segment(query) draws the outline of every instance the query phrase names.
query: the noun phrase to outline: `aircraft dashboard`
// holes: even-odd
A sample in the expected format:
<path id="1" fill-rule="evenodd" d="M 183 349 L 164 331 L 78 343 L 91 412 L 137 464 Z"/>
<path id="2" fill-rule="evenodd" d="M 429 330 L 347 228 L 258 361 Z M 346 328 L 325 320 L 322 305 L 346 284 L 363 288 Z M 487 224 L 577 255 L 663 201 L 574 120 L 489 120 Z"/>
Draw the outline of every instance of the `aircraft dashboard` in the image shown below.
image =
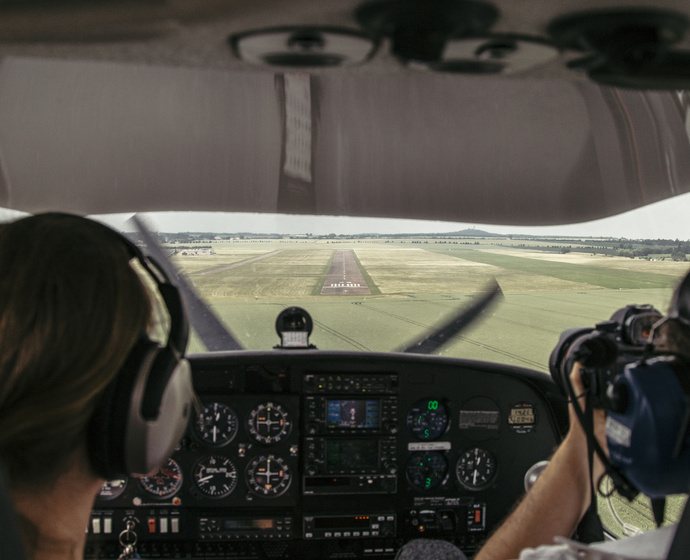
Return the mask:
<path id="1" fill-rule="evenodd" d="M 567 424 L 567 410 L 548 374 L 494 364 L 411 354 L 372 354 L 302 350 L 275 350 L 216 353 L 190 356 L 195 388 L 203 407 L 167 464 L 147 477 L 109 481 L 98 495 L 88 529 L 86 558 L 118 558 L 122 543 L 135 545 L 141 558 L 267 559 L 272 558 L 393 558 L 403 543 L 419 537 L 449 539 L 471 556 L 524 492 L 524 478 L 529 468 L 551 456 Z"/>

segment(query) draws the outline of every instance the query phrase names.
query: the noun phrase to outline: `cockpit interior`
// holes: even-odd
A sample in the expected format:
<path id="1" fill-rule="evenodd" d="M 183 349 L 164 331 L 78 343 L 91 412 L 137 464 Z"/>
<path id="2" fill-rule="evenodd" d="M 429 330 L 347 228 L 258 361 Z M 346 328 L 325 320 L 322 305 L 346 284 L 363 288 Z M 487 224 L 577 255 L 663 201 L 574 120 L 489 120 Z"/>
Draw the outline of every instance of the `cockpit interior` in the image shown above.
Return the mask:
<path id="1" fill-rule="evenodd" d="M 229 212 L 227 231 L 234 233 L 233 214 L 290 216 L 308 232 L 317 216 L 468 223 L 489 232 L 494 224 L 517 228 L 584 224 L 581 236 L 592 235 L 587 224 L 670 201 L 690 210 L 690 7 L 686 1 L 582 0 L 148 0 L 144 1 L 17 0 L 0 3 L 0 217 L 56 210 L 107 219 L 170 212 Z M 267 559 L 393 559 L 404 544 L 420 537 L 451 541 L 470 558 L 534 482 L 568 429 L 567 401 L 550 375 L 547 358 L 563 329 L 608 320 L 612 310 L 630 304 L 665 305 L 686 264 L 638 278 L 626 259 L 616 273 L 590 266 L 585 276 L 552 267 L 547 274 L 568 294 L 569 325 L 546 294 L 541 300 L 550 320 L 535 319 L 521 295 L 553 289 L 504 255 L 519 241 L 481 239 L 483 256 L 455 276 L 465 287 L 434 288 L 435 297 L 462 301 L 437 321 L 399 310 L 391 323 L 376 323 L 364 334 L 344 333 L 332 349 L 318 339 L 339 322 L 300 294 L 256 315 L 248 307 L 266 295 L 218 295 L 218 305 L 200 302 L 193 275 L 177 269 L 174 245 L 133 228 L 143 250 L 156 253 L 182 291 L 196 339 L 188 357 L 200 406 L 173 455 L 156 473 L 107 481 L 96 499 L 87 533 L 86 559 L 117 559 L 128 544 L 144 559 L 262 560 Z M 345 279 L 370 265 L 345 261 L 363 240 L 352 238 L 344 253 L 318 265 L 343 275 L 334 285 L 352 310 L 371 297 L 414 298 L 403 291 L 357 291 L 381 278 Z M 533 328 L 541 354 L 524 348 L 517 361 L 496 342 Z M 481 336 L 447 355 L 440 349 L 490 316 Z M 235 260 L 250 266 L 281 247 L 248 246 Z M 233 305 L 241 306 L 251 330 L 222 316 Z M 502 297 L 514 308 L 513 316 L 493 315 Z M 433 248 L 455 258 L 459 240 Z M 403 241 L 383 236 L 368 238 L 372 245 Z M 255 328 L 266 334 L 256 345 L 247 333 Z M 668 241 L 676 249 L 685 238 L 681 232 Z M 609 299 L 583 300 L 593 290 Z M 295 278 L 312 274 L 290 269 Z"/>

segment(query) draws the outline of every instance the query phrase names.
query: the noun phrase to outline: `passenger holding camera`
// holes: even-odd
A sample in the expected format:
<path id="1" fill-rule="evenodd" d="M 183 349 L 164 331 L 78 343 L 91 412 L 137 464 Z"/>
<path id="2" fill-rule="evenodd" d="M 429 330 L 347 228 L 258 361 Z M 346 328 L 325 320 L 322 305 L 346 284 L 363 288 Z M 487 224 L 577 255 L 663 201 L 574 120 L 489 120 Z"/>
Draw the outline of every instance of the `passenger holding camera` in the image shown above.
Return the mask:
<path id="1" fill-rule="evenodd" d="M 541 476 L 514 511 L 477 554 L 475 560 L 572 560 L 584 558 L 599 559 L 666 559 L 674 539 L 675 527 L 665 527 L 635 537 L 587 546 L 569 539 L 592 504 L 598 484 L 604 474 L 610 474 L 619 491 L 631 498 L 640 490 L 654 500 L 661 500 L 670 494 L 687 492 L 690 485 L 690 446 L 688 440 L 690 378 L 690 273 L 675 290 L 669 315 L 653 324 L 649 345 L 637 356 L 626 352 L 625 341 L 619 336 L 596 329 L 564 349 L 563 338 L 552 356 L 552 375 L 558 377 L 553 358 L 562 366 L 573 362 L 570 377 L 560 371 L 561 381 L 570 396 L 570 428 L 565 438 Z M 619 318 L 619 325 L 634 330 L 627 318 Z M 602 367 L 611 363 L 629 362 L 626 367 Z M 625 355 L 616 360 L 616 351 Z"/>
<path id="2" fill-rule="evenodd" d="M 546 468 L 512 513 L 481 548 L 473 560 L 679 560 L 690 546 L 690 513 L 685 510 L 676 541 L 676 527 L 665 527 L 634 537 L 588 545 L 571 539 L 575 533 L 581 542 L 603 541 L 603 532 L 596 510 L 596 492 L 603 475 L 608 474 L 619 492 L 631 500 L 640 491 L 651 498 L 656 517 L 663 517 L 663 500 L 667 495 L 685 493 L 690 490 L 690 291 L 690 272 L 674 292 L 670 310 L 665 317 L 649 306 L 629 306 L 616 312 L 610 321 L 589 329 L 575 329 L 564 332 L 550 359 L 551 374 L 568 396 L 570 425 L 568 432 Z M 460 560 L 465 556 L 447 541 L 420 540 L 409 542 L 399 553 L 397 560 L 437 559 Z"/>

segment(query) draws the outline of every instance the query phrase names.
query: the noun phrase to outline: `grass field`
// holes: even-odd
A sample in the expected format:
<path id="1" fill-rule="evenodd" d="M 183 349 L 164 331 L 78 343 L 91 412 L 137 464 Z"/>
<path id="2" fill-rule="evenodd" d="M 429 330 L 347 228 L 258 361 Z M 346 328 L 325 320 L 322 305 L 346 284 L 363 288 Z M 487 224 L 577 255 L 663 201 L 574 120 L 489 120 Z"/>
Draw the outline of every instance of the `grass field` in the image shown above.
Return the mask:
<path id="1" fill-rule="evenodd" d="M 597 256 L 580 253 L 560 254 L 487 242 L 476 245 L 451 245 L 402 241 L 391 243 L 375 240 L 332 243 L 325 241 L 254 241 L 213 243 L 214 255 L 174 257 L 177 263 L 247 349 L 267 349 L 278 343 L 273 321 L 282 308 L 296 304 L 309 310 L 315 323 L 312 342 L 322 349 L 387 351 L 396 349 L 432 329 L 435 324 L 469 304 L 495 277 L 505 296 L 477 323 L 441 351 L 444 355 L 500 362 L 547 371 L 547 359 L 562 330 L 578 326 L 590 326 L 609 317 L 614 310 L 631 303 L 649 303 L 665 310 L 673 287 L 689 266 L 685 263 Z M 335 249 L 352 249 L 372 292 L 372 296 L 321 296 L 320 291 Z M 203 351 L 197 340 L 194 350 Z"/>
<path id="2" fill-rule="evenodd" d="M 635 259 L 587 254 L 536 250 L 533 243 L 484 241 L 470 245 L 412 241 L 361 240 L 335 243 L 324 241 L 254 241 L 213 243 L 214 255 L 174 257 L 177 264 L 247 349 L 268 349 L 279 343 L 274 328 L 276 315 L 286 306 L 297 305 L 307 309 L 315 322 L 311 340 L 318 348 L 366 351 L 392 351 L 432 330 L 434 326 L 476 299 L 494 278 L 503 290 L 503 298 L 451 344 L 441 350 L 443 355 L 504 363 L 548 372 L 548 358 L 563 331 L 576 326 L 589 327 L 609 318 L 614 311 L 628 304 L 652 304 L 662 311 L 666 310 L 673 287 L 688 270 L 688 263 Z M 369 296 L 319 296 L 336 249 L 351 249 L 373 294 Z M 646 530 L 654 525 L 649 507 L 643 498 L 629 504 L 615 495 L 611 501 L 623 521 Z M 684 499 L 673 499 L 667 508 L 669 521 L 677 520 Z M 617 525 L 604 502 L 600 509 L 609 528 Z M 204 351 L 200 342 L 194 338 L 191 351 Z"/>

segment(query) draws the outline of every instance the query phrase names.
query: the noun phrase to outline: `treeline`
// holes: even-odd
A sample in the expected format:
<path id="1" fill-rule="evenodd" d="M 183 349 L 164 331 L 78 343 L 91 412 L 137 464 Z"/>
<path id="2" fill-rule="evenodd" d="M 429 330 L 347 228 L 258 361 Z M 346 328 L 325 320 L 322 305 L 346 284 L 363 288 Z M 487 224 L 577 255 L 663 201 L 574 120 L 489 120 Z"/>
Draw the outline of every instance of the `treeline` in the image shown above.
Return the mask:
<path id="1" fill-rule="evenodd" d="M 647 258 L 651 255 L 665 255 L 670 254 L 670 258 L 674 261 L 687 262 L 687 253 L 671 248 L 668 250 L 664 250 L 663 248 L 645 249 L 619 249 L 616 253 L 617 256 L 632 258 Z"/>
<path id="2" fill-rule="evenodd" d="M 645 258 L 651 255 L 668 255 L 675 261 L 686 261 L 688 252 L 690 254 L 690 242 L 685 241 L 657 240 L 653 242 L 649 239 L 635 243 L 620 243 L 616 255 L 631 258 Z M 638 244 L 650 245 L 641 247 Z"/>

